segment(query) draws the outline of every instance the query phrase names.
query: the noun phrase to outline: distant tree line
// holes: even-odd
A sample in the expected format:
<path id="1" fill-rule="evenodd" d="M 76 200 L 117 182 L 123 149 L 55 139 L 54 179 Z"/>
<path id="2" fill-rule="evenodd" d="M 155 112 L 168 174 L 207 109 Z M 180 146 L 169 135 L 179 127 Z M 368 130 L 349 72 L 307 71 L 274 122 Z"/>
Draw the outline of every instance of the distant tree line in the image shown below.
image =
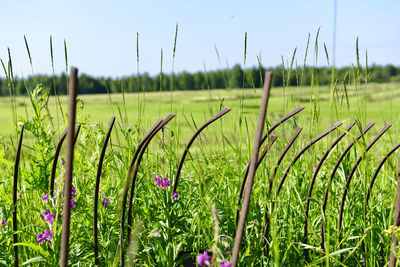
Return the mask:
<path id="1" fill-rule="evenodd" d="M 233 68 L 206 72 L 198 72 L 192 73 L 184 72 L 173 74 L 165 74 L 153 76 L 145 73 L 138 76 L 134 75 L 120 78 L 98 77 L 82 74 L 79 77 L 79 93 L 84 94 L 117 93 L 124 92 L 153 91 L 186 90 L 222 89 L 231 88 L 258 88 L 262 87 L 265 70 L 269 70 L 273 72 L 273 87 L 285 86 L 310 85 L 314 78 L 314 84 L 327 85 L 331 83 L 332 73 L 332 69 L 328 67 L 313 68 L 311 67 L 287 69 L 280 66 L 274 68 L 254 67 L 243 70 L 240 65 L 235 65 Z M 347 79 L 346 82 L 350 82 L 356 78 L 363 82 L 376 82 L 380 83 L 394 81 L 400 82 L 400 67 L 396 67 L 392 65 L 381 66 L 374 65 L 368 68 L 368 70 L 364 69 L 357 70 L 356 67 L 335 68 L 335 80 L 340 83 Z M 39 75 L 31 76 L 24 80 L 18 77 L 14 78 L 13 86 L 17 95 L 26 95 L 26 86 L 31 89 L 36 83 L 41 83 L 50 87 L 52 94 L 67 94 L 67 88 L 68 78 L 67 74 L 63 73 L 60 75 L 54 76 Z M 4 78 L 0 80 L 0 95 L 10 95 L 9 86 L 11 82 Z"/>

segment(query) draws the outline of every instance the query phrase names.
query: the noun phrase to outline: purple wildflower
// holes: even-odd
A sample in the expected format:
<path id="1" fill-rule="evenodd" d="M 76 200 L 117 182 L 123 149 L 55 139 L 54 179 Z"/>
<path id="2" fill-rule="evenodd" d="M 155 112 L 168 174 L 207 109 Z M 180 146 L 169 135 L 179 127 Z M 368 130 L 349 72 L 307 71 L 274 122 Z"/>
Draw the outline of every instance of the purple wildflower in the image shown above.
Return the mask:
<path id="1" fill-rule="evenodd" d="M 39 233 L 37 234 L 38 242 L 41 243 L 46 240 L 50 242 L 53 236 L 53 232 L 50 230 L 44 230 L 44 234 Z"/>
<path id="2" fill-rule="evenodd" d="M 3 226 L 7 225 L 6 224 L 6 220 L 3 220 L 2 223 Z"/>
<path id="3" fill-rule="evenodd" d="M 166 178 L 159 178 L 155 176 L 154 178 L 155 180 L 155 184 L 159 186 L 164 189 L 165 189 L 165 188 L 170 186 L 170 182 L 168 178 L 164 177 Z"/>
<path id="4" fill-rule="evenodd" d="M 76 205 L 77 203 L 73 200 L 75 199 L 71 199 L 71 201 L 70 208 L 73 209 L 74 209 L 74 208 Z"/>
<path id="5" fill-rule="evenodd" d="M 230 261 L 222 260 L 220 266 L 221 267 L 231 267 L 231 263 L 232 264 Z"/>
<path id="6" fill-rule="evenodd" d="M 313 168 L 315 169 L 319 166 L 316 165 L 314 165 Z"/>
<path id="7" fill-rule="evenodd" d="M 46 195 L 42 197 L 42 200 L 46 202 L 48 201 L 48 194 L 46 194 Z"/>
<path id="8" fill-rule="evenodd" d="M 37 234 L 38 242 L 41 243 L 45 240 L 45 237 L 42 237 L 45 235 L 40 233 L 39 233 Z"/>
<path id="9" fill-rule="evenodd" d="M 104 207 L 109 203 L 110 199 L 108 197 L 107 199 L 103 199 L 102 203 Z"/>
<path id="10" fill-rule="evenodd" d="M 50 213 L 46 216 L 46 220 L 48 223 L 49 221 L 52 226 L 54 222 L 54 215 Z"/>
<path id="11" fill-rule="evenodd" d="M 55 216 L 54 215 L 49 212 L 51 211 L 45 210 L 42 212 L 44 213 L 39 216 L 43 219 L 45 219 L 45 221 L 50 223 L 52 226 L 54 221 Z"/>
<path id="12" fill-rule="evenodd" d="M 209 265 L 209 256 L 206 250 L 205 252 L 204 250 L 203 254 L 201 254 L 197 255 L 197 264 L 200 266 Z"/>
<path id="13" fill-rule="evenodd" d="M 74 187 L 72 187 L 71 192 L 70 207 L 70 209 L 74 209 L 77 203 L 75 200 L 76 196 L 76 188 Z M 61 213 L 59 213 L 58 215 L 59 219 L 61 217 Z"/>
<path id="14" fill-rule="evenodd" d="M 177 199 L 179 196 L 176 192 L 173 192 L 172 197 L 173 195 L 173 198 Z"/>
<path id="15" fill-rule="evenodd" d="M 75 201 L 76 195 L 76 188 L 74 187 L 72 187 L 70 207 L 72 209 L 74 209 L 75 205 L 76 207 L 77 202 Z"/>

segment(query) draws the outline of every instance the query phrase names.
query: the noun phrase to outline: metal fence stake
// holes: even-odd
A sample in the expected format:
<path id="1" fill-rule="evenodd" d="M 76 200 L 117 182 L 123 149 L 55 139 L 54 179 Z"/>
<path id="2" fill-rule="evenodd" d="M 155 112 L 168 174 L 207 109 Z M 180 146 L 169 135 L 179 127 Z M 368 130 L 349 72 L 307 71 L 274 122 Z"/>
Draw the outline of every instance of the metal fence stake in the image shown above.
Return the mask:
<path id="1" fill-rule="evenodd" d="M 22 146 L 23 134 L 24 130 L 24 126 L 22 123 L 20 133 L 16 155 L 14 166 L 14 170 L 13 191 L 13 209 L 12 213 L 13 217 L 13 234 L 14 256 L 14 266 L 19 266 L 18 255 L 18 246 L 14 244 L 18 244 L 18 238 L 17 229 L 18 231 L 17 209 L 18 195 L 17 197 L 18 191 L 18 181 L 19 165 Z"/>
<path id="2" fill-rule="evenodd" d="M 95 265 L 99 265 L 98 246 L 98 222 L 97 224 L 98 218 L 97 220 L 98 214 L 98 198 L 99 192 L 100 182 L 102 171 L 103 162 L 106 150 L 111 134 L 111 132 L 113 128 L 115 120 L 115 116 L 113 116 L 110 122 L 108 130 L 104 140 L 102 148 L 99 159 L 98 167 L 97 171 L 95 184 L 94 201 L 93 227 L 94 245 L 94 249 Z"/>
<path id="3" fill-rule="evenodd" d="M 355 140 L 358 140 L 370 130 L 375 124 L 376 123 L 372 122 L 367 125 L 357 137 L 350 143 L 342 153 L 338 160 L 337 161 L 332 171 L 328 182 L 325 190 L 323 202 L 322 206 L 321 227 L 320 237 L 321 239 L 321 249 L 323 250 L 325 249 L 324 238 L 324 228 L 323 224 L 324 224 L 323 218 L 325 217 L 325 213 L 327 205 L 327 203 L 329 195 L 329 190 L 332 183 L 333 179 L 340 164 L 344 158 L 350 150 L 354 145 L 355 144 Z"/>
<path id="4" fill-rule="evenodd" d="M 347 179 L 346 183 L 342 197 L 339 214 L 338 221 L 338 231 L 339 249 L 341 249 L 342 244 L 341 237 L 342 223 L 344 207 L 347 194 L 352 178 L 357 168 L 364 156 L 365 155 L 360 155 L 357 160 L 350 173 Z M 391 126 L 391 124 L 386 124 L 382 129 L 374 138 L 368 145 L 366 148 L 366 152 L 368 152 L 375 143 L 379 140 L 381 136 L 387 132 L 387 131 Z M 340 253 L 340 259 L 342 262 L 343 258 L 343 254 L 341 253 Z"/>
<path id="5" fill-rule="evenodd" d="M 73 177 L 74 139 L 74 135 L 73 135 L 75 127 L 76 111 L 76 106 L 77 88 L 78 78 L 77 80 L 78 69 L 74 67 L 71 67 L 69 83 L 69 96 L 68 115 L 67 138 L 66 161 L 66 168 L 64 178 L 64 188 L 63 195 L 64 199 L 63 204 L 62 228 L 61 245 L 61 250 L 60 267 L 67 267 L 68 265 L 69 242 L 70 228 L 70 212 L 72 183 Z"/>
<path id="6" fill-rule="evenodd" d="M 321 158 L 314 171 L 313 177 L 312 178 L 310 184 L 306 201 L 305 212 L 304 222 L 303 235 L 303 243 L 307 244 L 308 238 L 307 239 L 308 225 L 308 216 L 310 203 L 313 187 L 319 171 L 322 165 L 325 161 L 329 154 L 340 141 L 355 124 L 355 120 L 346 127 L 344 132 L 341 133 L 338 137 L 325 152 Z M 305 258 L 308 263 L 309 260 L 309 256 L 308 251 L 306 248 L 304 251 Z"/>
<path id="7" fill-rule="evenodd" d="M 265 117 L 270 93 L 272 78 L 272 72 L 266 72 L 266 77 L 264 87 L 263 94 L 260 106 L 259 114 L 256 132 L 254 138 L 254 142 L 251 160 L 250 161 L 250 166 L 248 179 L 245 190 L 242 208 L 240 213 L 240 217 L 236 232 L 234 245 L 232 253 L 232 266 L 235 267 L 238 261 L 243 232 L 250 202 L 255 173 L 256 169 L 256 165 L 258 160 L 258 155 L 260 147 L 264 125 Z"/>

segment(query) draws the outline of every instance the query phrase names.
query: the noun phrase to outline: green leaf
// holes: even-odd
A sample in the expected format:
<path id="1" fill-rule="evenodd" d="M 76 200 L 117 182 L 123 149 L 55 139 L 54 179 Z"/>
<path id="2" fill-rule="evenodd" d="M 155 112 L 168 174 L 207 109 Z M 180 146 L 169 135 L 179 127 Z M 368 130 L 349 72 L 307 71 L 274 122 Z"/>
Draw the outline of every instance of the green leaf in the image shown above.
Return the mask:
<path id="1" fill-rule="evenodd" d="M 30 248 L 34 250 L 42 255 L 46 258 L 50 256 L 50 253 L 42 248 L 40 245 L 38 245 L 30 243 L 17 243 L 13 245 L 16 246 L 25 246 Z"/>
<path id="2" fill-rule="evenodd" d="M 44 262 L 47 260 L 41 256 L 37 256 L 39 257 L 35 257 L 28 260 L 24 262 L 21 266 L 27 265 L 33 263 L 40 262 Z"/>
<path id="3" fill-rule="evenodd" d="M 15 166 L 14 165 L 14 163 L 5 159 L 1 157 L 0 158 L 0 162 L 11 167 Z"/>

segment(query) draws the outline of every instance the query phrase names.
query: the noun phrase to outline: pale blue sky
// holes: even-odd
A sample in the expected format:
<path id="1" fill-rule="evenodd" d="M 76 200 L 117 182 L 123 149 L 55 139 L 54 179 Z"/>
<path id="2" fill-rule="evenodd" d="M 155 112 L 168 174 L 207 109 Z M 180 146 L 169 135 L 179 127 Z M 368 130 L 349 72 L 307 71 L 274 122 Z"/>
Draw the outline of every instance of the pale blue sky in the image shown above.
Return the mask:
<path id="1" fill-rule="evenodd" d="M 310 31 L 313 44 L 317 29 L 321 26 L 320 41 L 320 56 L 318 65 L 325 65 L 326 61 L 323 52 L 324 41 L 331 55 L 332 50 L 333 22 L 333 11 L 334 1 L 312 0 L 253 1 L 167 0 L 124 1 L 120 0 L 109 1 L 45 0 L 19 0 L 2 3 L 0 13 L 1 36 L 0 41 L 0 59 L 7 60 L 7 47 L 10 47 L 14 64 L 14 72 L 18 75 L 31 73 L 23 37 L 24 33 L 29 41 L 35 73 L 51 73 L 49 35 L 53 35 L 53 41 L 56 73 L 60 73 L 65 67 L 64 63 L 63 40 L 67 41 L 70 65 L 77 66 L 82 72 L 97 76 L 118 76 L 129 75 L 137 72 L 136 57 L 136 31 L 140 36 L 140 73 L 149 72 L 152 76 L 160 71 L 160 49 L 164 50 L 164 72 L 170 73 L 172 66 L 172 54 L 175 26 L 178 21 L 179 27 L 175 65 L 176 73 L 185 70 L 191 72 L 207 69 L 212 70 L 226 67 L 226 59 L 231 67 L 237 63 L 243 64 L 244 32 L 248 32 L 247 66 L 257 65 L 257 57 L 260 53 L 263 66 L 275 66 L 281 64 L 281 55 L 289 61 L 294 48 L 298 48 L 297 58 L 298 64 L 302 64 L 308 35 Z M 336 65 L 341 66 L 356 62 L 355 41 L 358 36 L 362 61 L 365 62 L 365 50 L 368 49 L 368 63 L 400 65 L 400 0 L 337 0 L 337 26 Z M 218 48 L 222 63 L 219 63 L 214 46 Z M 309 56 L 308 63 L 313 65 L 313 57 Z"/>

